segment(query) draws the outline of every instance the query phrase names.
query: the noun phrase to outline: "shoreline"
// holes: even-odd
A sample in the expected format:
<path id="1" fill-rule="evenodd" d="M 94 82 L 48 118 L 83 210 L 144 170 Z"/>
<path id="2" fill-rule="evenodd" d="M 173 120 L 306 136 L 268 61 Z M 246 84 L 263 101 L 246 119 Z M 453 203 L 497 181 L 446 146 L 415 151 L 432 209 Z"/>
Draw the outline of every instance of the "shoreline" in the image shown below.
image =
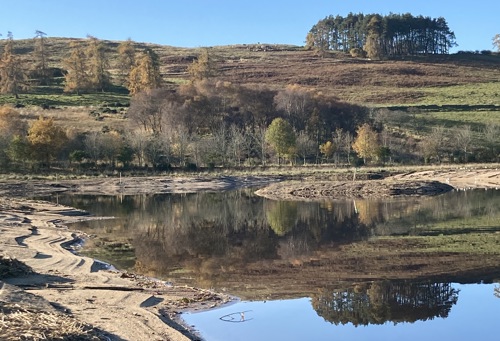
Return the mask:
<path id="1" fill-rule="evenodd" d="M 33 269 L 36 273 L 9 278 L 6 282 L 25 285 L 25 292 L 34 293 L 46 302 L 53 302 L 68 315 L 74 316 L 80 321 L 96 327 L 112 340 L 199 340 L 200 336 L 188 326 L 184 326 L 179 312 L 190 310 L 199 311 L 216 307 L 234 301 L 234 297 L 202 289 L 171 286 L 162 281 L 131 273 L 116 271 L 92 271 L 95 260 L 74 254 L 64 248 L 63 244 L 73 240 L 76 232 L 65 224 L 88 219 L 103 219 L 104 217 L 81 216 L 82 211 L 52 203 L 25 199 L 31 194 L 40 195 L 61 192 L 114 195 L 118 194 L 165 193 L 207 191 L 217 191 L 247 187 L 268 185 L 285 188 L 290 184 L 278 176 L 260 177 L 174 178 L 157 177 L 153 178 L 113 178 L 57 181 L 57 185 L 49 181 L 39 181 L 29 184 L 18 181 L 4 181 L 0 183 L 0 253 L 24 262 Z M 383 181 L 403 183 L 407 181 L 440 181 L 448 183 L 456 189 L 465 188 L 500 188 L 500 172 L 497 164 L 489 168 L 440 170 L 408 172 L 393 176 Z M 5 289 L 0 288 L 0 303 L 5 302 Z M 301 183 L 316 184 L 318 180 L 305 178 Z"/>
<path id="2" fill-rule="evenodd" d="M 22 300 L 33 310 L 41 309 L 46 311 L 50 306 L 57 306 L 66 315 L 74 316 L 77 320 L 101 330 L 103 336 L 113 340 L 172 340 L 176 341 L 200 339 L 189 326 L 184 324 L 180 314 L 185 311 L 199 311 L 216 307 L 234 301 L 235 297 L 202 289 L 184 286 L 176 286 L 161 280 L 123 271 L 95 269 L 96 260 L 76 254 L 66 248 L 64 244 L 70 244 L 82 236 L 78 232 L 68 228 L 66 224 L 83 220 L 89 220 L 95 217 L 75 215 L 80 211 L 71 208 L 46 202 L 14 199 L 1 200 L 0 227 L 1 233 L 0 250 L 3 255 L 24 263 L 34 271 L 1 280 L 5 283 L 24 289 L 13 294 L 5 285 L 0 291 L 0 306 Z"/>

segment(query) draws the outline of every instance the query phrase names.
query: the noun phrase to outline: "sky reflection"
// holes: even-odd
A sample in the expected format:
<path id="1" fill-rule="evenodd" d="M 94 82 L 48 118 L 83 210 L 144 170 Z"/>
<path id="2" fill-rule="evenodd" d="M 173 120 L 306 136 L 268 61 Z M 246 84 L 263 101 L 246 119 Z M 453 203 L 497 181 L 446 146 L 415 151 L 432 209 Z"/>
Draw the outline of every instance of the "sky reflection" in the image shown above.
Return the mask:
<path id="1" fill-rule="evenodd" d="M 290 300 L 241 302 L 218 309 L 200 313 L 189 313 L 182 315 L 188 325 L 193 325 L 206 341 L 287 340 L 381 340 L 387 341 L 394 340 L 467 340 L 490 339 L 499 332 L 498 323 L 498 315 L 500 311 L 500 299 L 494 296 L 494 284 L 471 284 L 467 285 L 453 284 L 454 288 L 460 290 L 458 304 L 453 307 L 448 317 L 410 323 L 397 323 L 387 322 L 381 325 L 373 325 L 356 327 L 351 324 L 341 325 L 334 325 L 320 317 L 312 307 L 310 298 L 303 298 Z M 245 310 L 245 322 L 232 323 L 219 320 L 222 316 Z"/>

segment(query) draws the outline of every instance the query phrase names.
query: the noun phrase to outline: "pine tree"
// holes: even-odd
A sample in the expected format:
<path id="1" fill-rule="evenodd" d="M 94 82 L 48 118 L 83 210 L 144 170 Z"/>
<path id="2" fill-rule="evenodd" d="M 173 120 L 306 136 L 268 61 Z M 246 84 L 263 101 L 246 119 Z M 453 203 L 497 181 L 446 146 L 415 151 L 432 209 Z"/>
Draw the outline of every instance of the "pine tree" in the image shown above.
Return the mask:
<path id="1" fill-rule="evenodd" d="M 63 63 L 67 70 L 67 74 L 65 76 L 65 85 L 64 92 L 76 92 L 79 96 L 81 92 L 87 90 L 89 85 L 89 81 L 87 71 L 86 57 L 83 49 L 79 41 L 74 41 L 70 43 L 70 49 L 71 51 L 69 57 L 63 60 Z"/>
<path id="2" fill-rule="evenodd" d="M 137 60 L 135 65 L 130 72 L 128 88 L 131 94 L 136 94 L 142 91 L 155 89 L 161 87 L 162 81 L 160 72 L 159 59 L 157 54 L 152 49 L 146 49 Z"/>
<path id="3" fill-rule="evenodd" d="M 19 98 L 19 92 L 29 87 L 27 74 L 23 67 L 22 63 L 19 57 L 15 54 L 13 46 L 13 36 L 11 32 L 9 32 L 7 41 L 4 47 L 4 50 L 0 60 L 0 93 L 5 94 L 11 94 L 18 98 Z"/>

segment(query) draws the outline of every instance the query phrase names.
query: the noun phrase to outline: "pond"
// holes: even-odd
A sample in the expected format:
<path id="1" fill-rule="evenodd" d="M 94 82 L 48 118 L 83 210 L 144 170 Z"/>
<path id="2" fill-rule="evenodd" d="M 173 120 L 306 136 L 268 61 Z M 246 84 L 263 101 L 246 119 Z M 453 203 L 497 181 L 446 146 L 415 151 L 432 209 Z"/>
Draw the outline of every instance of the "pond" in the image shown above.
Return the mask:
<path id="1" fill-rule="evenodd" d="M 170 281 L 232 294 L 242 298 L 241 302 L 216 310 L 184 316 L 187 323 L 194 326 L 206 340 L 255 340 L 278 339 L 296 340 L 345 339 L 396 339 L 397 335 L 408 340 L 425 337 L 436 339 L 442 327 L 453 330 L 457 337 L 446 334 L 442 339 L 465 340 L 472 331 L 476 337 L 496 334 L 495 324 L 487 322 L 500 311 L 500 299 L 495 296 L 495 283 L 500 277 L 500 192 L 491 190 L 457 191 L 434 197 L 310 202 L 274 201 L 255 196 L 251 188 L 226 192 L 127 196 L 106 196 L 66 195 L 55 198 L 60 203 L 87 210 L 97 216 L 113 216 L 117 219 L 86 222 L 76 227 L 96 236 L 85 246 L 85 252 L 94 257 L 111 263 L 121 268 Z"/>
<path id="2" fill-rule="evenodd" d="M 437 289 L 444 289 L 444 292 L 431 291 L 446 300 L 419 301 L 418 296 L 412 297 L 404 294 L 401 298 L 396 291 L 390 299 L 390 307 L 382 313 L 392 317 L 355 325 L 363 315 L 371 316 L 372 321 L 383 309 L 370 307 L 359 301 L 345 310 L 336 305 L 330 307 L 331 314 L 323 315 L 323 311 L 316 310 L 313 301 L 309 298 L 269 301 L 255 301 L 243 302 L 206 312 L 184 314 L 184 320 L 198 330 L 206 340 L 230 340 L 234 341 L 273 340 L 381 340 L 386 341 L 395 340 L 473 340 L 486 339 L 498 334 L 498 315 L 500 311 L 500 299 L 492 295 L 499 286 L 489 285 L 470 285 L 447 284 L 433 286 Z M 375 304 L 369 297 L 363 297 Z M 423 292 L 428 292 L 428 286 Z M 349 302 L 346 296 L 345 303 Z"/>

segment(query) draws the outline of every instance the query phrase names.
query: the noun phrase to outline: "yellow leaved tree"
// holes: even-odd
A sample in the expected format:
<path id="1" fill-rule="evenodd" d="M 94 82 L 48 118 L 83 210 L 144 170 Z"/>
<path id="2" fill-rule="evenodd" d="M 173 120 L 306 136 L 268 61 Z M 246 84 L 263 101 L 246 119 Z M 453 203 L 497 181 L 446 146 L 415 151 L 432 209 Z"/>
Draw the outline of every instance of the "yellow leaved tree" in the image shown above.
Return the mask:
<path id="1" fill-rule="evenodd" d="M 359 157 L 363 159 L 364 163 L 368 160 L 376 157 L 380 148 L 378 137 L 378 133 L 372 129 L 369 124 L 365 123 L 357 128 L 357 136 L 352 146 L 353 150 L 357 153 Z"/>
<path id="2" fill-rule="evenodd" d="M 67 136 L 64 130 L 59 126 L 55 124 L 53 118 L 45 118 L 41 115 L 38 120 L 35 121 L 30 125 L 27 138 L 30 146 L 32 157 L 38 161 L 44 163 L 48 166 L 50 165 L 50 161 L 56 158 L 67 140 Z"/>
<path id="3" fill-rule="evenodd" d="M 159 58 L 157 54 L 153 50 L 148 48 L 136 59 L 136 64 L 129 73 L 128 88 L 131 94 L 133 95 L 143 91 L 157 89 L 161 87 L 162 79 L 160 71 Z"/>
<path id="4" fill-rule="evenodd" d="M 4 46 L 2 55 L 0 57 L 0 94 L 11 94 L 18 98 L 19 96 L 19 92 L 29 87 L 27 75 L 20 58 L 14 51 L 13 43 L 14 43 L 12 34 L 10 32 L 6 43 Z"/>

